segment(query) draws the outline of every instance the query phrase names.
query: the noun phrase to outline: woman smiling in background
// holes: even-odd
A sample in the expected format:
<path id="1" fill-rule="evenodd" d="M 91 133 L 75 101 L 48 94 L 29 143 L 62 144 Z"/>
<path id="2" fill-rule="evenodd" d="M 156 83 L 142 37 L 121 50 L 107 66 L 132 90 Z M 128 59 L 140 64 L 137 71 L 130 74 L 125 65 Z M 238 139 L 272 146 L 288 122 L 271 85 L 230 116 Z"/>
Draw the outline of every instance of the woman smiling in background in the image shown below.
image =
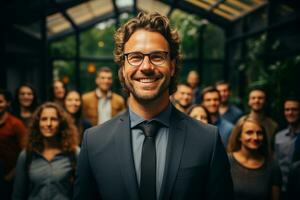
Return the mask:
<path id="1" fill-rule="evenodd" d="M 15 101 L 13 107 L 13 114 L 22 120 L 27 127 L 29 127 L 29 123 L 33 113 L 35 110 L 38 104 L 37 95 L 35 89 L 29 84 L 21 84 L 16 90 L 15 97 Z"/>
<path id="2" fill-rule="evenodd" d="M 229 159 L 231 166 L 231 172 L 234 185 L 235 200 L 266 200 L 270 199 L 275 200 L 280 200 L 281 175 L 279 167 L 275 161 L 271 158 L 268 147 L 266 131 L 259 121 L 249 118 L 245 118 L 244 120 L 240 120 L 233 130 L 229 140 L 228 149 L 229 155 Z"/>
<path id="3" fill-rule="evenodd" d="M 33 117 L 33 122 L 30 128 L 29 140 L 27 145 L 26 150 L 22 151 L 18 159 L 16 170 L 16 176 L 14 186 L 13 199 L 58 199 L 65 200 L 72 198 L 73 181 L 75 177 L 75 169 L 77 158 L 79 152 L 78 143 L 78 133 L 69 116 L 63 109 L 56 104 L 48 102 L 40 106 L 34 114 Z"/>

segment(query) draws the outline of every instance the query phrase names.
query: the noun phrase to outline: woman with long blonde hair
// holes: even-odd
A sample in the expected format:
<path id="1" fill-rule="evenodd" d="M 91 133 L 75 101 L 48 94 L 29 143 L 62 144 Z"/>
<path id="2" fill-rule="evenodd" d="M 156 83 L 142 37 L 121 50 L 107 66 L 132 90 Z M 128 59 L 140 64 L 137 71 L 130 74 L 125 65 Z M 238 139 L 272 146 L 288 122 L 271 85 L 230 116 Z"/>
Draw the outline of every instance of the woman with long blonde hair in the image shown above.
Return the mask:
<path id="1" fill-rule="evenodd" d="M 251 118 L 245 118 L 237 123 L 231 134 L 228 145 L 229 159 L 231 166 L 231 172 L 234 185 L 235 200 L 253 199 L 254 200 L 266 200 L 270 199 L 275 200 L 279 200 L 280 196 L 281 178 L 280 170 L 278 164 L 272 158 L 270 154 L 266 131 L 260 122 Z"/>

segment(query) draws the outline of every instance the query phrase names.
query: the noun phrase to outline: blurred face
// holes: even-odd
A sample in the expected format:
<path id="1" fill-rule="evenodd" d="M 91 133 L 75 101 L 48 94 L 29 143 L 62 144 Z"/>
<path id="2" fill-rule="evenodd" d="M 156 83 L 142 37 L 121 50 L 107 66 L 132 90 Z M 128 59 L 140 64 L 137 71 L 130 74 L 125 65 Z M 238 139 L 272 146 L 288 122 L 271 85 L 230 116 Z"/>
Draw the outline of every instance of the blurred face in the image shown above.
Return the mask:
<path id="1" fill-rule="evenodd" d="M 99 73 L 98 74 L 96 80 L 97 87 L 103 92 L 108 92 L 111 88 L 113 81 L 113 77 L 111 76 L 113 76 L 111 72 L 107 72 L 103 71 Z"/>
<path id="2" fill-rule="evenodd" d="M 65 107 L 68 113 L 69 112 L 70 114 L 74 114 L 78 112 L 79 110 L 81 105 L 81 101 L 80 96 L 77 92 L 73 91 L 75 92 L 69 92 L 66 97 L 65 100 Z"/>
<path id="3" fill-rule="evenodd" d="M 5 99 L 4 95 L 0 95 L 0 116 L 4 114 L 9 106 L 11 104 Z"/>
<path id="4" fill-rule="evenodd" d="M 33 92 L 30 88 L 26 86 L 22 86 L 19 91 L 18 97 L 19 99 L 20 106 L 25 107 L 30 107 L 32 104 L 34 97 Z"/>
<path id="5" fill-rule="evenodd" d="M 170 83 L 170 79 L 174 74 L 175 61 L 171 61 L 169 53 L 168 53 L 167 57 L 163 59 L 163 62 L 159 65 L 155 65 L 149 60 L 149 56 L 145 56 L 141 64 L 137 66 L 133 66 L 129 64 L 127 58 L 125 60 L 122 72 L 123 76 L 125 80 L 125 85 L 130 93 L 130 97 L 134 98 L 137 101 L 149 102 L 155 100 L 162 100 L 169 99 L 169 92 L 168 88 Z M 124 53 L 138 52 L 143 54 L 147 54 L 155 52 L 170 52 L 168 42 L 160 33 L 147 31 L 143 29 L 134 32 L 126 43 L 124 49 Z M 154 56 L 153 61 L 161 58 Z"/>
<path id="6" fill-rule="evenodd" d="M 263 110 L 265 103 L 266 97 L 264 92 L 259 90 L 255 90 L 251 91 L 249 95 L 249 99 L 248 104 L 252 110 L 257 112 Z"/>
<path id="7" fill-rule="evenodd" d="M 54 97 L 58 99 L 63 99 L 65 95 L 65 91 L 66 92 L 62 82 L 58 81 L 55 81 L 53 87 L 54 85 Z"/>
<path id="8" fill-rule="evenodd" d="M 56 135 L 58 131 L 59 126 L 59 122 L 57 110 L 54 108 L 44 108 L 41 114 L 39 122 L 40 131 L 43 137 L 46 138 L 50 138 Z"/>
<path id="9" fill-rule="evenodd" d="M 196 88 L 197 87 L 199 82 L 199 78 L 198 74 L 195 73 L 197 72 L 190 72 L 187 79 L 187 82 L 192 88 Z"/>
<path id="10" fill-rule="evenodd" d="M 192 102 L 193 93 L 192 88 L 188 87 L 184 85 L 179 85 L 181 86 L 178 86 L 175 96 L 176 99 L 175 99 L 178 104 L 183 107 L 186 108 L 190 106 Z"/>
<path id="11" fill-rule="evenodd" d="M 229 96 L 230 95 L 229 86 L 226 84 L 221 84 L 219 85 L 215 88 L 219 91 L 221 98 L 221 102 L 224 103 L 228 102 Z"/>
<path id="12" fill-rule="evenodd" d="M 208 117 L 205 111 L 202 107 L 194 107 L 189 116 L 193 118 L 206 124 L 208 123 Z"/>
<path id="13" fill-rule="evenodd" d="M 204 94 L 203 99 L 203 104 L 210 114 L 217 114 L 218 112 L 219 107 L 220 103 L 220 98 L 218 92 L 206 92 L 208 93 Z"/>
<path id="14" fill-rule="evenodd" d="M 259 148 L 262 144 L 264 139 L 262 130 L 260 126 L 253 122 L 246 121 L 243 126 L 242 129 L 241 136 L 240 134 L 241 147 L 250 150 L 258 150 Z"/>
<path id="15" fill-rule="evenodd" d="M 284 103 L 284 114 L 286 119 L 289 124 L 297 124 L 299 121 L 299 112 L 300 107 L 299 102 L 290 100 Z"/>

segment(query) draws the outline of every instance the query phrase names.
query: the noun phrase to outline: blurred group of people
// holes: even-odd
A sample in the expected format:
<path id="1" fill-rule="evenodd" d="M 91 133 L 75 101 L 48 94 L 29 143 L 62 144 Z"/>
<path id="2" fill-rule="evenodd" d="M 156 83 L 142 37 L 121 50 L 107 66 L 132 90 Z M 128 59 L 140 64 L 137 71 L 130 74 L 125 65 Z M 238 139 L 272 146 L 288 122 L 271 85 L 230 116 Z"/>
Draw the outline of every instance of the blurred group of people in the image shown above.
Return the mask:
<path id="1" fill-rule="evenodd" d="M 284 116 L 289 126 L 278 132 L 278 124 L 265 113 L 268 95 L 263 88 L 252 88 L 248 95 L 249 113 L 245 113 L 237 106 L 230 102 L 230 84 L 224 81 L 219 81 L 214 85 L 203 88 L 199 87 L 199 74 L 192 70 L 187 77 L 187 83 L 179 83 L 174 94 L 177 69 L 176 63 L 179 58 L 179 38 L 176 31 L 172 31 L 166 18 L 157 13 L 151 14 L 142 13 L 118 30 L 115 36 L 116 41 L 115 60 L 120 65 L 119 78 L 128 97 L 129 111 L 111 120 L 110 119 L 127 109 L 126 100 L 111 90 L 114 75 L 109 67 L 100 68 L 95 78 L 96 89 L 83 95 L 75 90 L 67 90 L 63 82 L 57 80 L 53 82 L 50 101 L 39 104 L 36 91 L 30 84 L 24 84 L 17 88 L 14 100 L 8 91 L 0 90 L 0 199 L 72 199 L 76 171 L 78 180 L 77 187 L 77 199 L 93 198 L 116 199 L 141 195 L 144 199 L 159 198 L 161 190 L 163 195 L 169 195 L 167 199 L 183 199 L 190 197 L 218 199 L 223 195 L 225 200 L 232 197 L 232 179 L 235 199 L 276 200 L 286 200 L 299 199 L 300 161 L 300 103 L 298 97 L 286 97 L 284 103 Z M 134 191 L 139 184 L 146 188 L 146 192 Z M 159 138 L 155 142 L 155 134 L 150 134 L 155 128 Z M 76 168 L 82 140 L 83 142 L 81 155 Z M 128 178 L 128 183 L 117 179 Z M 90 129 L 85 132 L 86 129 L 101 124 L 105 124 Z M 173 109 L 170 101 L 179 110 Z M 169 188 L 164 194 L 164 186 Z M 171 194 L 172 184 L 175 189 Z M 231 177 L 229 171 L 230 163 Z"/>
<path id="2" fill-rule="evenodd" d="M 197 71 L 189 71 L 186 82 L 178 84 L 176 92 L 171 96 L 171 100 L 177 109 L 183 112 L 202 123 L 211 124 L 217 126 L 224 146 L 227 150 L 229 160 L 231 165 L 231 169 L 236 199 L 269 199 L 295 199 L 299 198 L 300 143 L 300 102 L 298 96 L 290 96 L 285 98 L 283 108 L 286 121 L 288 125 L 284 130 L 278 131 L 279 127 L 276 121 L 268 116 L 265 110 L 267 103 L 267 92 L 261 87 L 254 87 L 249 90 L 248 99 L 249 113 L 244 113 L 240 107 L 230 102 L 231 91 L 229 82 L 219 81 L 212 86 L 208 86 L 202 89 L 199 88 L 199 76 Z"/>
<path id="3" fill-rule="evenodd" d="M 67 90 L 63 82 L 58 80 L 53 82 L 52 95 L 50 101 L 39 105 L 36 90 L 29 84 L 24 84 L 17 88 L 14 101 L 8 91 L 0 90 L 0 156 L 1 194 L 8 199 L 13 191 L 13 199 L 25 199 L 29 197 L 39 197 L 48 196 L 52 198 L 67 199 L 71 197 L 77 158 L 80 150 L 80 144 L 85 129 L 103 123 L 127 108 L 126 107 L 125 98 L 111 91 L 113 76 L 111 69 L 103 66 L 97 73 L 95 81 L 97 85 L 96 89 L 81 96 L 77 90 Z M 199 74 L 195 71 L 191 71 L 187 78 L 187 83 L 178 83 L 176 92 L 170 97 L 171 101 L 177 109 L 202 123 L 211 124 L 218 127 L 221 139 L 228 152 L 236 198 L 241 199 L 246 196 L 255 199 L 291 199 L 299 190 L 300 148 L 300 123 L 299 116 L 300 102 L 296 97 L 288 97 L 284 102 L 284 113 L 288 124 L 287 128 L 278 132 L 278 124 L 264 113 L 267 96 L 266 92 L 261 88 L 254 88 L 249 91 L 248 102 L 251 111 L 246 114 L 237 106 L 229 101 L 231 92 L 229 83 L 221 80 L 214 85 L 199 89 Z"/>
<path id="4" fill-rule="evenodd" d="M 59 80 L 54 81 L 51 88 L 51 94 L 48 102 L 39 104 L 37 92 L 31 84 L 22 84 L 16 90 L 14 99 L 8 91 L 0 89 L 0 193 L 1 199 L 23 199 L 70 199 L 72 195 L 72 191 L 75 174 L 76 164 L 80 149 L 80 144 L 85 130 L 95 125 L 103 123 L 119 113 L 125 109 L 125 102 L 123 97 L 111 91 L 111 87 L 113 82 L 113 74 L 110 68 L 106 67 L 102 67 L 98 72 L 95 80 L 96 84 L 96 89 L 81 96 L 79 92 L 75 90 L 68 90 L 63 82 Z"/>

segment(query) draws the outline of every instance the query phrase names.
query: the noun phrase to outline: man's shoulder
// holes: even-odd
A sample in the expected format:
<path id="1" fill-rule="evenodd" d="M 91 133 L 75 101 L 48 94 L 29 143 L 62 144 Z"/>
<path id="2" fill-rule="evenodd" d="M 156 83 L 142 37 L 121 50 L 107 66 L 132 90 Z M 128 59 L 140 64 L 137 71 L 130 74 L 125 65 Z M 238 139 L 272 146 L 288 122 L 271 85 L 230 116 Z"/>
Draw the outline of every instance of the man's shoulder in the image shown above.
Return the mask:
<path id="1" fill-rule="evenodd" d="M 9 123 L 14 127 L 19 127 L 25 129 L 26 129 L 25 125 L 24 124 L 21 120 L 21 119 L 18 118 L 10 113 L 8 113 L 7 122 Z"/>
<path id="2" fill-rule="evenodd" d="M 91 135 L 97 135 L 95 136 L 109 134 L 112 132 L 113 128 L 117 128 L 118 123 L 124 119 L 124 117 L 128 116 L 129 115 L 123 112 L 109 120 L 103 123 L 92 127 L 88 129 L 87 128 L 86 134 Z"/>
<path id="3" fill-rule="evenodd" d="M 192 118 L 186 114 L 180 111 L 174 106 L 173 105 L 171 116 L 171 121 L 173 121 L 173 124 L 177 125 L 177 126 L 183 123 L 189 128 L 196 131 L 200 129 L 207 130 L 211 130 L 218 129 L 213 125 L 209 124 L 205 124 L 197 120 Z"/>
<path id="4" fill-rule="evenodd" d="M 84 100 L 92 98 L 95 98 L 96 96 L 96 95 L 95 91 L 91 91 L 86 93 L 85 92 L 82 96 L 83 101 Z"/>
<path id="5" fill-rule="evenodd" d="M 220 117 L 220 126 L 227 128 L 233 129 L 232 128 L 234 127 L 234 124 L 222 117 Z"/>
<path id="6" fill-rule="evenodd" d="M 112 92 L 112 99 L 114 99 L 118 101 L 124 101 L 124 98 L 120 95 L 114 92 Z"/>
<path id="7" fill-rule="evenodd" d="M 276 133 L 275 138 L 275 140 L 279 140 L 278 139 L 286 137 L 286 136 L 289 131 L 289 130 L 290 129 L 287 128 L 283 129 Z"/>
<path id="8" fill-rule="evenodd" d="M 234 113 L 238 115 L 242 115 L 242 110 L 240 108 L 233 104 L 230 104 L 229 106 L 229 110 Z"/>
<path id="9" fill-rule="evenodd" d="M 186 151 L 194 152 L 194 156 L 196 156 L 196 157 L 205 155 L 204 157 L 208 158 L 208 162 L 209 164 L 211 158 L 210 156 L 206 157 L 208 155 L 213 155 L 213 154 L 216 150 L 216 148 L 221 148 L 221 139 L 218 132 L 218 128 L 216 126 L 209 124 L 205 124 L 194 119 L 188 117 L 184 117 L 184 119 L 178 122 L 177 126 L 181 127 L 185 127 L 181 130 L 185 131 L 184 136 L 185 134 L 184 141 Z M 180 129 L 176 129 L 179 130 L 180 132 Z"/>
<path id="10" fill-rule="evenodd" d="M 249 114 L 244 114 L 246 115 L 242 115 L 238 120 L 238 122 L 243 121 L 241 120 L 245 120 L 245 118 L 249 117 Z"/>
<path id="11" fill-rule="evenodd" d="M 123 134 L 128 134 L 129 130 L 130 132 L 129 124 L 123 124 L 125 120 L 123 119 L 127 116 L 123 114 L 124 115 L 119 115 L 107 121 L 102 124 L 95 126 L 86 130 L 83 137 L 82 148 L 83 149 L 89 149 L 90 152 L 101 151 L 110 152 L 115 146 L 115 142 L 121 138 Z"/>
<path id="12" fill-rule="evenodd" d="M 277 127 L 278 126 L 277 122 L 273 119 L 269 117 L 265 117 L 267 118 L 265 119 L 267 123 L 274 127 Z"/>
<path id="13" fill-rule="evenodd" d="M 197 138 L 212 138 L 216 137 L 217 133 L 217 127 L 213 125 L 209 124 L 205 124 L 197 120 L 190 117 L 185 114 L 178 111 L 181 118 L 181 120 L 176 124 L 177 126 L 181 123 L 185 123 L 184 124 L 187 129 L 187 131 L 188 135 L 193 136 L 191 135 L 196 135 Z"/>
<path id="14" fill-rule="evenodd" d="M 10 113 L 7 113 L 7 120 L 13 123 L 22 123 L 22 121 L 14 115 Z"/>

